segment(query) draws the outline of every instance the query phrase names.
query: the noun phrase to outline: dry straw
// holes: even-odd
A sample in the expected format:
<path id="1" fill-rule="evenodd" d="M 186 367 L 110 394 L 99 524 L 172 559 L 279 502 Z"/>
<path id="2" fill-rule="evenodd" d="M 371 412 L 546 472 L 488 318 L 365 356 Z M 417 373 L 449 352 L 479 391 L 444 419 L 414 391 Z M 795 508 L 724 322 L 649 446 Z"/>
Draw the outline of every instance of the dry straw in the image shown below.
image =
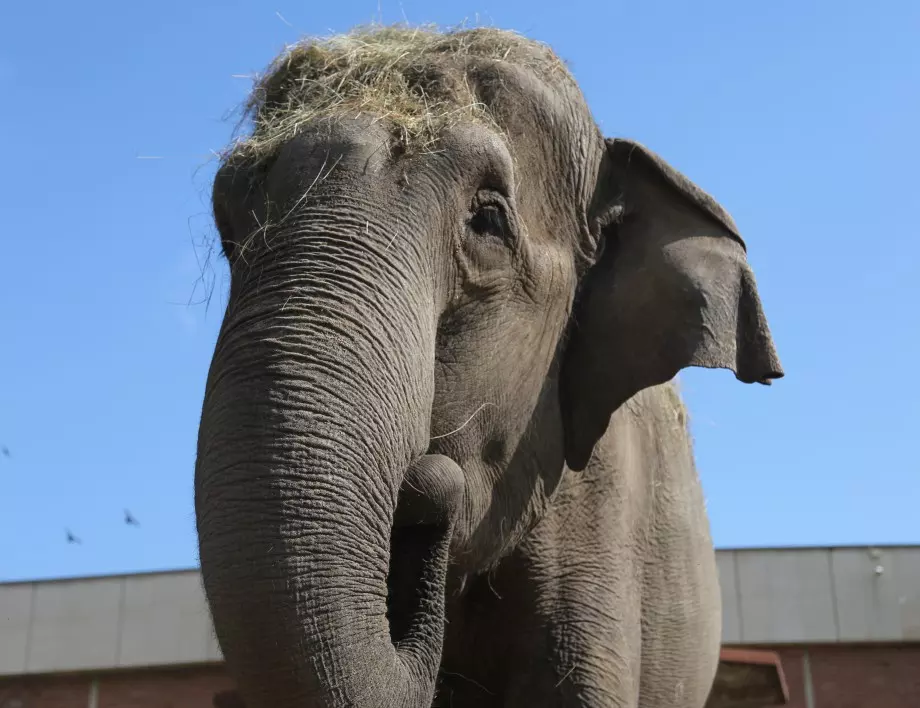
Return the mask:
<path id="1" fill-rule="evenodd" d="M 273 153 L 279 145 L 297 135 L 303 127 L 318 119 L 334 119 L 365 112 L 386 123 L 404 149 L 424 149 L 432 144 L 444 127 L 461 120 L 493 122 L 487 108 L 478 101 L 469 78 L 469 66 L 477 60 L 506 62 L 529 67 L 543 75 L 560 73 L 569 76 L 565 65 L 547 46 L 510 31 L 487 28 L 440 31 L 433 27 L 372 26 L 325 38 L 308 38 L 287 48 L 258 80 L 246 105 L 244 119 L 251 122 L 251 132 L 234 143 L 227 156 L 257 161 Z"/>

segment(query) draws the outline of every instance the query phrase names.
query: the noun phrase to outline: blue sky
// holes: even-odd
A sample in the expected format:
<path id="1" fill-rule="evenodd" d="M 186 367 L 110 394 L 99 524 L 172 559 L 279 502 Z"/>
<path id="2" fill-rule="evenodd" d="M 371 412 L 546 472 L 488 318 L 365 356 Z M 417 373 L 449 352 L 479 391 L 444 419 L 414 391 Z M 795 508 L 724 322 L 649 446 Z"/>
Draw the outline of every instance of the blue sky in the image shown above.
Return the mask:
<path id="1" fill-rule="evenodd" d="M 920 542 L 920 467 L 912 438 L 920 423 L 920 382 L 913 369 L 920 356 L 920 242 L 917 234 L 920 103 L 920 3 L 892 0 L 871 9 L 867 2 L 781 0 L 769 3 L 570 0 L 564 3 L 482 0 L 380 2 L 383 21 L 457 23 L 466 19 L 514 29 L 551 43 L 569 62 L 606 134 L 639 138 L 711 192 L 731 211 L 742 229 L 787 376 L 771 388 L 742 386 L 728 372 L 692 371 L 682 377 L 717 546 Z M 12 455 L 0 458 L 0 580 L 178 568 L 197 564 L 192 495 L 195 440 L 206 371 L 225 301 L 226 271 L 218 259 L 201 271 L 213 233 L 208 203 L 213 154 L 226 143 L 234 123 L 225 119 L 250 86 L 241 76 L 262 69 L 283 46 L 305 34 L 326 34 L 379 18 L 377 0 L 357 2 L 93 2 L 11 3 L 0 19 L 0 127 L 4 141 L 0 189 L 0 442 Z M 122 523 L 125 506 L 140 519 L 137 529 Z M 82 539 L 82 545 L 65 544 L 65 526 Z"/>

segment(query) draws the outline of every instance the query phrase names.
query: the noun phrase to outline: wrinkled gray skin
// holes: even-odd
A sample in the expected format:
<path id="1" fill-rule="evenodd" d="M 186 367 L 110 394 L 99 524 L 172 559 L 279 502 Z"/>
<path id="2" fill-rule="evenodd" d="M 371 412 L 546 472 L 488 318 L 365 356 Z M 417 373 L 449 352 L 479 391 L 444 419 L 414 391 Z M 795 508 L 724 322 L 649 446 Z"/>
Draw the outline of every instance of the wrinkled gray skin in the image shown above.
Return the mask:
<path id="1" fill-rule="evenodd" d="M 224 166 L 215 181 L 213 208 L 232 270 L 230 298 L 207 382 L 196 471 L 196 507 L 204 585 L 228 668 L 248 708 L 536 706 L 703 706 L 717 667 L 720 633 L 720 600 L 713 548 L 682 410 L 668 381 L 685 366 L 728 367 L 741 381 L 766 383 L 782 375 L 735 225 L 714 202 L 645 148 L 628 140 L 604 140 L 576 88 L 548 85 L 524 68 L 483 62 L 472 76 L 481 100 L 502 118 L 507 137 L 472 122 L 449 128 L 434 154 L 400 154 L 382 147 L 392 140 L 382 125 L 354 115 L 300 134 L 260 172 Z M 265 223 L 272 224 L 242 252 L 239 243 Z"/>

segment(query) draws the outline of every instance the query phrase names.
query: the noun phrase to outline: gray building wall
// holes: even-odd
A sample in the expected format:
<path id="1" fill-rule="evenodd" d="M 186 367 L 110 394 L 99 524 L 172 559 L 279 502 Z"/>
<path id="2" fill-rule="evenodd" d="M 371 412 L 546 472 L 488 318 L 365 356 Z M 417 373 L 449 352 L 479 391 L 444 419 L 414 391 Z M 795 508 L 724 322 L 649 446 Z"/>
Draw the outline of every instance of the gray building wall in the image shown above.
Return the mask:
<path id="1" fill-rule="evenodd" d="M 0 585 L 0 675 L 206 663 L 220 660 L 197 569 L 185 571 Z M 847 642 L 891 642 L 920 641 L 920 547 L 886 547 L 724 550 L 716 552 L 723 595 L 723 642 L 730 645 Z"/>
<path id="2" fill-rule="evenodd" d="M 717 553 L 723 596 L 723 641 L 728 644 L 763 644 L 849 642 L 891 642 L 920 641 L 920 547 L 848 547 L 836 548 L 730 550 Z"/>

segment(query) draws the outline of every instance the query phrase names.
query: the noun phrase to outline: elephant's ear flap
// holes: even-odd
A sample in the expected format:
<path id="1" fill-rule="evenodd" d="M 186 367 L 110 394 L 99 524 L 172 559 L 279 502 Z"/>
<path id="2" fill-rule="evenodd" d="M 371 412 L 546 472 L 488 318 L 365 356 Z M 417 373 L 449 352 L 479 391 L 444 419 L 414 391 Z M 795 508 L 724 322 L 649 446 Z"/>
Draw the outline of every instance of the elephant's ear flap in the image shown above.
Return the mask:
<path id="1" fill-rule="evenodd" d="M 583 469 L 615 410 L 641 389 L 670 381 L 683 367 L 729 368 L 741 382 L 767 384 L 783 375 L 743 245 L 732 218 L 710 197 L 656 155 L 635 142 L 609 139 L 591 214 L 604 245 L 601 257 L 585 276 L 578 295 L 561 374 L 561 388 L 567 464 L 571 469 Z"/>

